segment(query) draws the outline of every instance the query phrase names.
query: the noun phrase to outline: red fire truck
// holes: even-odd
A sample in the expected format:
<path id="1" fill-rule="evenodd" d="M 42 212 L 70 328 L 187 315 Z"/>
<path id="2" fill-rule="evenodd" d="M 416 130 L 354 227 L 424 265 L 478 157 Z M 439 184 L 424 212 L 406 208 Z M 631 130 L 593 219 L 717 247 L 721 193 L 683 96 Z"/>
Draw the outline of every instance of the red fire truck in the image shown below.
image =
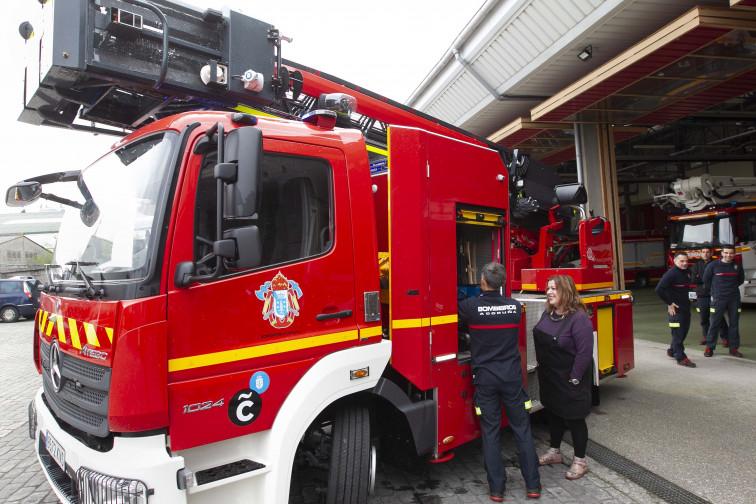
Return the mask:
<path id="1" fill-rule="evenodd" d="M 407 441 L 417 455 L 444 461 L 461 444 L 480 436 L 472 401 L 469 343 L 457 330 L 457 302 L 478 279 L 485 261 L 510 262 L 510 167 L 519 157 L 394 103 L 281 59 L 281 34 L 271 26 L 232 11 L 196 10 L 173 2 L 56 0 L 43 6 L 42 43 L 31 44 L 38 68 L 27 68 L 26 105 L 21 121 L 78 128 L 75 118 L 136 130 L 87 168 L 30 178 L 8 189 L 6 203 L 19 207 L 44 197 L 67 207 L 34 327 L 34 361 L 43 383 L 29 409 L 29 428 L 40 463 L 60 500 L 71 503 L 287 502 L 295 471 L 308 475 L 327 502 L 364 503 L 375 479 L 377 442 Z M 595 378 L 623 375 L 633 367 L 631 298 L 629 292 L 604 289 L 584 292 L 596 329 Z M 537 387 L 530 329 L 546 303 L 543 294 L 522 294 L 528 313 L 519 333 L 527 384 L 537 405 Z M 553 198 L 568 206 L 586 199 L 581 187 L 562 187 Z M 588 263 L 569 272 L 581 285 L 594 276 L 611 278 Z M 532 267 L 524 273 L 538 290 L 549 272 Z M 590 241 L 595 226 L 609 224 L 585 219 L 580 236 Z M 612 250 L 603 245 L 594 257 L 607 266 Z M 62 195 L 57 186 L 76 186 L 76 196 Z"/>
<path id="2" fill-rule="evenodd" d="M 679 179 L 671 184 L 672 192 L 655 197 L 656 204 L 673 208 L 675 212 L 668 217 L 670 232 L 670 246 L 668 254 L 668 263 L 671 268 L 675 252 L 686 251 L 694 261 L 699 257 L 700 247 L 705 244 L 713 245 L 714 258 L 718 258 L 722 243 L 735 245 L 735 260 L 742 263 L 745 273 L 745 283 L 740 287 L 742 303 L 756 303 L 756 177 L 738 177 L 704 175 L 687 179 Z"/>
<path id="3" fill-rule="evenodd" d="M 631 233 L 622 234 L 623 262 L 623 273 L 626 284 L 633 284 L 633 288 L 644 288 L 654 282 L 658 281 L 667 269 L 667 249 L 665 237 L 641 232 Z M 569 267 L 580 265 L 587 252 L 581 253 L 580 242 L 563 237 L 560 241 L 555 242 L 553 264 L 563 267 Z"/>

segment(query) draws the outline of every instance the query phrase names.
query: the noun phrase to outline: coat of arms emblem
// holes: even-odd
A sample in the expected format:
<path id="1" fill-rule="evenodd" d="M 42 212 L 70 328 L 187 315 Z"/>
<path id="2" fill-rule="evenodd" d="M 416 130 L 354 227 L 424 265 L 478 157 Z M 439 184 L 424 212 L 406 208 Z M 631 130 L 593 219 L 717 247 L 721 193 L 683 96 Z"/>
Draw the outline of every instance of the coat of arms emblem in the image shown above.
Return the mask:
<path id="1" fill-rule="evenodd" d="M 299 299 L 303 294 L 297 282 L 289 280 L 279 271 L 271 281 L 266 282 L 254 293 L 258 299 L 264 302 L 262 312 L 264 320 L 268 320 L 272 327 L 278 329 L 282 329 L 290 326 L 299 314 Z"/>

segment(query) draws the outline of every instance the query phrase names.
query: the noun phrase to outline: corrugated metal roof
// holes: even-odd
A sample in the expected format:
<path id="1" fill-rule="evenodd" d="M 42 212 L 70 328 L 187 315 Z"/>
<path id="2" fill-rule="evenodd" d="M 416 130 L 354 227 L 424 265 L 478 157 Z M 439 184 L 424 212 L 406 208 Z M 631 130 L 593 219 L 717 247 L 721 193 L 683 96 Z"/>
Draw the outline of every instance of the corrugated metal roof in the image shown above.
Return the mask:
<path id="1" fill-rule="evenodd" d="M 729 7 L 729 0 L 570 0 L 491 0 L 482 6 L 479 14 L 458 38 L 450 51 L 458 50 L 460 55 L 474 70 L 469 69 L 449 55 L 445 56 L 408 101 L 408 105 L 479 135 L 487 136 L 518 117 L 529 115 L 529 111 L 542 100 L 517 100 L 520 95 L 548 97 L 593 70 L 696 5 Z M 593 49 L 593 57 L 587 64 L 577 59 L 577 53 L 589 44 Z M 510 98 L 498 101 L 472 72 L 478 73 L 496 92 Z"/>
<path id="2" fill-rule="evenodd" d="M 54 233 L 58 232 L 64 211 L 58 211 L 31 212 L 19 213 L 0 214 L 0 235 L 38 234 L 47 233 Z"/>

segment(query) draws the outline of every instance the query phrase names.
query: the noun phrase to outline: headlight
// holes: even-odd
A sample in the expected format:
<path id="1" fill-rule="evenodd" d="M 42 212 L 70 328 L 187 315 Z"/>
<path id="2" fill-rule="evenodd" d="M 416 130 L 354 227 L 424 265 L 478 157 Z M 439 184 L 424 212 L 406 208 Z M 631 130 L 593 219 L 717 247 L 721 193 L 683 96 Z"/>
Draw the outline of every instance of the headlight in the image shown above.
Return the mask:
<path id="1" fill-rule="evenodd" d="M 148 496 L 151 492 L 142 481 L 115 477 L 102 474 L 87 468 L 81 467 L 77 473 L 79 504 L 147 504 Z"/>

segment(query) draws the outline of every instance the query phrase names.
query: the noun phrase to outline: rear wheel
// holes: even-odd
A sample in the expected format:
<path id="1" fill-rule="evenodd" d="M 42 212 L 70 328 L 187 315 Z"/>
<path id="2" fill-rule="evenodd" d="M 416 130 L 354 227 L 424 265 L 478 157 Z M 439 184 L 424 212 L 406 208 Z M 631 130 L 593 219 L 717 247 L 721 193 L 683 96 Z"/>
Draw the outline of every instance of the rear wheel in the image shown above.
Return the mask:
<path id="1" fill-rule="evenodd" d="M 366 503 L 372 478 L 371 473 L 375 470 L 374 461 L 374 452 L 371 447 L 370 436 L 370 416 L 367 408 L 359 405 L 345 405 L 336 411 L 333 418 L 331 455 L 326 504 L 357 504 Z"/>
<path id="2" fill-rule="evenodd" d="M 0 319 L 5 322 L 14 322 L 18 321 L 19 317 L 19 312 L 15 307 L 11 306 L 7 306 L 0 309 Z"/>
<path id="3" fill-rule="evenodd" d="M 644 288 L 648 286 L 649 284 L 649 276 L 645 273 L 638 273 L 635 277 L 635 287 L 638 288 Z"/>

